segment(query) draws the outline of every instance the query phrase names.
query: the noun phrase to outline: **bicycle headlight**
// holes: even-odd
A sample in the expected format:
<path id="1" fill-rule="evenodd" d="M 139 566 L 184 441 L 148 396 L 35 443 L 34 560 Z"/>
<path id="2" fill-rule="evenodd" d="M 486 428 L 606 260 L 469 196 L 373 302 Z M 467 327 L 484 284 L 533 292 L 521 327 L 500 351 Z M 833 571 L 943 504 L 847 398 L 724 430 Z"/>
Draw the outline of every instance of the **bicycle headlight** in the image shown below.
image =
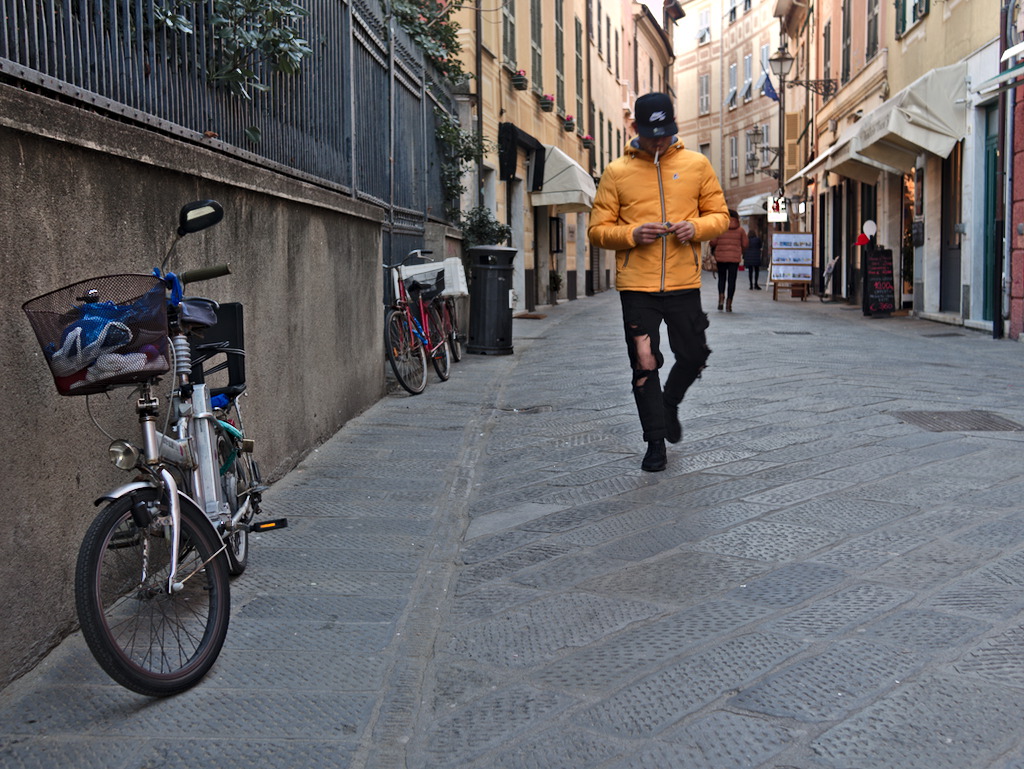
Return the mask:
<path id="1" fill-rule="evenodd" d="M 131 470 L 136 466 L 141 453 L 139 449 L 124 440 L 119 439 L 112 442 L 108 449 L 109 456 L 114 465 L 120 469 L 125 470 Z"/>

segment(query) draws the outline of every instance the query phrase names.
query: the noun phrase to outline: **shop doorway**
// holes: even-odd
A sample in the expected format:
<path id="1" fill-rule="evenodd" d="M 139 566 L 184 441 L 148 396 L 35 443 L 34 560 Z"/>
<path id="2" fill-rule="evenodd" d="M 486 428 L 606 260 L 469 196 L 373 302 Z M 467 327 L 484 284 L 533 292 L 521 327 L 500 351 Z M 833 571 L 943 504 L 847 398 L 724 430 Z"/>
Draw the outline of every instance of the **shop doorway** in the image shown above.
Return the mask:
<path id="1" fill-rule="evenodd" d="M 986 111 L 986 133 L 984 175 L 984 224 L 983 249 L 984 257 L 983 280 L 983 321 L 994 321 L 994 302 L 993 290 L 1002 290 L 995 287 L 996 254 L 995 237 L 995 222 L 1002 217 L 996 212 L 997 196 L 997 186 L 999 182 L 1000 170 L 998 154 L 998 111 L 996 107 L 989 107 Z"/>
<path id="2" fill-rule="evenodd" d="M 914 230 L 915 180 L 914 173 L 903 174 L 901 199 L 902 203 L 901 222 L 901 249 L 900 276 L 902 285 L 903 303 L 904 308 L 912 306 L 914 298 Z"/>
<path id="3" fill-rule="evenodd" d="M 943 161 L 942 174 L 941 244 L 940 255 L 940 312 L 960 313 L 962 305 L 961 243 L 962 217 L 962 143 L 957 143 L 949 157 Z"/>
<path id="4" fill-rule="evenodd" d="M 844 298 L 849 297 L 846 279 L 850 271 L 849 256 L 844 246 L 842 225 L 843 221 L 843 188 L 841 184 L 832 188 L 832 225 L 831 229 L 833 254 L 840 254 L 842 257 L 837 265 L 837 272 L 833 278 L 833 285 Z"/>

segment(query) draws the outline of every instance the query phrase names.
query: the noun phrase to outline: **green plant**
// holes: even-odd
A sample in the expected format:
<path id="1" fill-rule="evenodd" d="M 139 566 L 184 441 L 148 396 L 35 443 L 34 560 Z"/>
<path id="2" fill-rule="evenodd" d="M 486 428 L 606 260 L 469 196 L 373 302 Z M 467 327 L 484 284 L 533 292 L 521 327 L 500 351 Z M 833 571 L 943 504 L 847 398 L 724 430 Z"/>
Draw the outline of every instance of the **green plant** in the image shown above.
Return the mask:
<path id="1" fill-rule="evenodd" d="M 440 178 L 445 199 L 445 209 L 450 218 L 456 218 L 459 210 L 459 198 L 466 189 L 462 182 L 464 170 L 467 165 L 478 160 L 490 149 L 490 145 L 482 135 L 472 132 L 463 131 L 457 119 L 442 110 L 435 108 L 436 128 L 436 136 L 442 146 L 441 157 Z"/>
<path id="2" fill-rule="evenodd" d="M 313 52 L 308 42 L 297 34 L 298 20 L 309 12 L 291 0 L 215 0 L 213 27 L 217 67 L 210 76 L 215 80 L 226 82 L 234 93 L 247 99 L 251 98 L 250 90 L 266 91 L 270 88 L 261 78 L 259 70 L 265 66 L 271 71 L 293 76 L 299 71 L 303 58 Z"/>
<path id="3" fill-rule="evenodd" d="M 213 50 L 209 78 L 215 82 L 224 82 L 237 95 L 250 100 L 252 91 L 269 91 L 270 87 L 265 81 L 265 76 L 276 71 L 291 76 L 299 71 L 303 59 L 312 53 L 309 43 L 298 35 L 298 20 L 309 13 L 298 4 L 290 0 L 214 0 L 212 21 L 209 30 Z M 198 0 L 175 0 L 167 5 L 155 5 L 154 12 L 157 23 L 182 34 L 194 34 L 194 24 L 184 11 Z"/>
<path id="4" fill-rule="evenodd" d="M 512 234 L 511 227 L 496 220 L 491 209 L 485 206 L 477 206 L 462 214 L 461 227 L 465 248 L 481 245 L 500 245 L 507 242 Z"/>
<path id="5" fill-rule="evenodd" d="M 391 6 L 394 17 L 402 27 L 416 42 L 434 65 L 440 75 L 453 84 L 459 84 L 469 76 L 463 68 L 459 55 L 463 49 L 459 36 L 460 26 L 450 17 L 464 6 L 464 0 L 391 0 Z"/>
<path id="6" fill-rule="evenodd" d="M 550 290 L 553 294 L 557 294 L 561 290 L 563 282 L 562 275 L 554 270 L 549 273 L 549 286 Z"/>

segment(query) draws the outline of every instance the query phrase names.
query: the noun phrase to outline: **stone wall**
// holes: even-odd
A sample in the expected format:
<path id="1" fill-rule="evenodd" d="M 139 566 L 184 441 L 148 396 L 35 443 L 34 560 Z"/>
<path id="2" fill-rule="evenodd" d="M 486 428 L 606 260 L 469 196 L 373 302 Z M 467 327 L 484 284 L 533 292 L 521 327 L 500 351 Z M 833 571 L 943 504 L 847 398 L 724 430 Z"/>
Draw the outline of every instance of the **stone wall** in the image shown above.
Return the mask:
<path id="1" fill-rule="evenodd" d="M 0 506 L 0 592 L 5 596 L 0 644 L 0 687 L 27 670 L 76 626 L 73 590 L 74 564 L 83 533 L 97 511 L 92 504 L 99 494 L 131 479 L 106 460 L 107 439 L 88 419 L 85 398 L 58 396 L 21 305 L 26 300 L 81 279 L 119 272 L 149 272 L 159 264 L 173 238 L 180 205 L 195 199 L 216 198 L 226 210 L 222 224 L 181 240 L 169 268 L 178 271 L 229 261 L 233 275 L 189 287 L 188 293 L 245 304 L 248 394 L 244 401 L 247 430 L 257 438 L 257 456 L 266 479 L 272 481 L 383 395 L 381 210 L 347 197 L 157 133 L 0 84 L 0 277 L 0 371 Z M 93 414 L 108 433 L 134 437 L 137 433 L 130 389 L 90 398 Z"/>

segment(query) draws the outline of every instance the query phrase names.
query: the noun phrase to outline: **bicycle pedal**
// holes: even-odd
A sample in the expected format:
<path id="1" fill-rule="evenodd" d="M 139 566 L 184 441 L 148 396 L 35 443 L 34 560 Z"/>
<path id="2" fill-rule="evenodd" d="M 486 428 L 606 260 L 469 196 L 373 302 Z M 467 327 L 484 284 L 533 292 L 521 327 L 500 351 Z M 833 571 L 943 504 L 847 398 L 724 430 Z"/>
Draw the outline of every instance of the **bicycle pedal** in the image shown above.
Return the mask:
<path id="1" fill-rule="evenodd" d="M 282 518 L 272 520 L 259 522 L 251 524 L 249 528 L 250 532 L 260 532 L 284 528 L 288 527 L 288 522 L 286 518 Z"/>

